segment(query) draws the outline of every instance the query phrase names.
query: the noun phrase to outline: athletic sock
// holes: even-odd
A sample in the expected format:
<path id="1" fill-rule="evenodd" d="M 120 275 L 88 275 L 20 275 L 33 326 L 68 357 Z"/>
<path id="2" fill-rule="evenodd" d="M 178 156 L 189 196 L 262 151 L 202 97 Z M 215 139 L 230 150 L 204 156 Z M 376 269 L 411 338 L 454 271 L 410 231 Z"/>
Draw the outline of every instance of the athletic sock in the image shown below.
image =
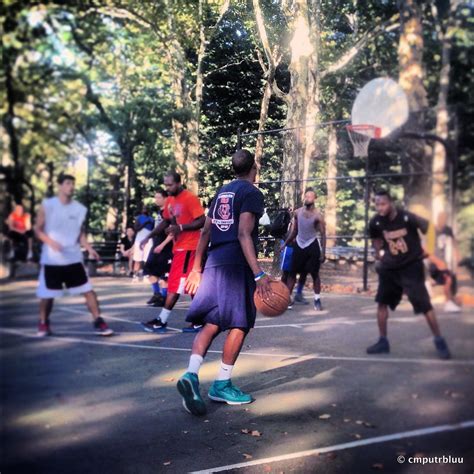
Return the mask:
<path id="1" fill-rule="evenodd" d="M 232 365 L 228 365 L 221 362 L 220 369 L 216 380 L 229 380 L 231 377 L 232 371 L 234 366 Z"/>
<path id="2" fill-rule="evenodd" d="M 165 308 L 163 308 L 160 313 L 159 318 L 162 322 L 162 323 L 166 323 L 172 311 Z"/>
<path id="3" fill-rule="evenodd" d="M 197 354 L 192 354 L 190 357 L 188 368 L 187 372 L 189 372 L 197 374 L 199 373 L 199 370 L 203 362 L 203 357 Z"/>
<path id="4" fill-rule="evenodd" d="M 168 292 L 166 286 L 165 288 L 161 288 L 161 292 L 162 296 L 166 299 L 167 295 Z"/>
<path id="5" fill-rule="evenodd" d="M 301 284 L 301 283 L 297 285 L 296 293 L 298 294 L 302 294 L 304 286 L 304 284 Z"/>
<path id="6" fill-rule="evenodd" d="M 156 294 L 160 293 L 160 286 L 158 282 L 156 282 L 151 284 L 153 291 L 154 294 Z"/>
<path id="7" fill-rule="evenodd" d="M 316 294 L 315 292 L 314 297 L 314 299 L 315 301 L 320 299 L 320 294 Z"/>

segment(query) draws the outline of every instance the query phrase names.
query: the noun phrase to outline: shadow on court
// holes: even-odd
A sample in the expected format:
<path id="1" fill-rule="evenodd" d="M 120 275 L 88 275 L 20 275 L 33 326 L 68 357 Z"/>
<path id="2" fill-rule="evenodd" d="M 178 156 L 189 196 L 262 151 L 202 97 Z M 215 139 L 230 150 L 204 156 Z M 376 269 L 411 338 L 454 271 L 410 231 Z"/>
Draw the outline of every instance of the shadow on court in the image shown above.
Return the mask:
<path id="1" fill-rule="evenodd" d="M 2 473 L 60 473 L 99 472 L 138 473 L 212 471 L 243 472 L 370 472 L 383 469 L 388 472 L 472 472 L 474 465 L 472 442 L 474 431 L 473 377 L 474 363 L 474 313 L 466 311 L 461 315 L 439 314 L 441 326 L 454 356 L 451 361 L 438 361 L 424 317 L 415 317 L 406 303 L 388 320 L 392 354 L 373 357 L 366 356 L 365 347 L 377 339 L 373 299 L 362 296 L 323 295 L 326 311 L 318 315 L 308 306 L 296 306 L 277 319 L 259 318 L 246 343 L 233 375 L 233 382 L 256 397 L 253 404 L 235 407 L 208 402 L 208 415 L 197 419 L 185 413 L 174 385 L 186 367 L 194 335 L 177 332 L 183 325 L 188 300 L 179 303 L 168 324 L 177 330 L 161 335 L 143 333 L 138 323 L 152 318 L 160 311 L 143 305 L 149 296 L 148 286 L 101 277 L 94 281 L 107 321 L 117 333 L 112 339 L 94 336 L 90 319 L 79 296 L 58 300 L 52 315 L 53 338 L 36 339 L 37 304 L 34 295 L 35 281 L 7 284 L 2 296 L 1 336 L 2 352 Z M 203 396 L 217 373 L 223 338 L 217 338 L 200 373 Z M 414 464 L 407 460 L 440 456 L 463 457 L 463 464 Z M 407 458 L 405 464 L 397 463 L 397 456 Z"/>

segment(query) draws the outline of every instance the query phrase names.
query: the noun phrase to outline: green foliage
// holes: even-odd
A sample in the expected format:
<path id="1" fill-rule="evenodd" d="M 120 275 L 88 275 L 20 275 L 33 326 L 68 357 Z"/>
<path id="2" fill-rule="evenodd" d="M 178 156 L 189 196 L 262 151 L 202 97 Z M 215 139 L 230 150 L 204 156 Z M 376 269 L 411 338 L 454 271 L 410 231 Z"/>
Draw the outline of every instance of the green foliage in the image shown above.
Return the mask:
<path id="1" fill-rule="evenodd" d="M 195 94 L 200 20 L 209 39 L 203 65 L 204 86 L 200 120 L 199 184 L 202 201 L 207 204 L 219 186 L 231 179 L 230 156 L 236 147 L 238 128 L 245 134 L 257 130 L 265 79 L 256 50 L 262 52 L 251 1 L 235 0 L 216 29 L 212 31 L 222 1 L 203 1 L 203 17 L 199 18 L 199 2 L 195 0 L 144 2 L 133 0 L 110 2 L 41 2 L 5 2 L 0 19 L 3 24 L 1 81 L 6 87 L 0 88 L 0 110 L 3 120 L 2 136 L 4 164 L 19 167 L 36 192 L 36 202 L 46 195 L 51 184 L 51 172 L 74 166 L 78 175 L 78 197 L 90 205 L 90 224 L 93 229 L 120 228 L 124 219 L 130 219 L 140 201 L 151 203 L 154 190 L 161 184 L 164 173 L 174 165 L 172 120 L 184 125 L 194 118 Z M 458 164 L 457 178 L 461 241 L 474 233 L 472 214 L 474 162 L 474 88 L 472 82 L 474 34 L 472 8 L 467 2 L 457 11 L 459 21 L 453 34 L 452 67 L 449 105 L 459 118 L 451 123 L 453 131 L 457 126 Z M 369 79 L 384 75 L 398 77 L 398 29 L 377 34 L 342 70 L 323 76 L 320 86 L 321 121 L 348 119 L 356 93 Z M 320 68 L 323 72 L 362 36 L 397 13 L 396 2 L 322 0 L 319 20 L 321 28 Z M 290 86 L 288 45 L 289 33 L 280 2 L 261 0 L 270 44 L 279 47 L 281 58 L 276 77 L 280 89 L 286 92 Z M 359 180 L 339 180 L 338 185 L 338 233 L 351 235 L 362 232 L 363 186 Z M 441 47 L 430 5 L 427 1 L 423 6 L 426 84 L 430 106 L 436 106 L 439 85 Z M 270 182 L 262 187 L 269 208 L 278 206 L 280 190 L 281 167 L 283 160 L 283 134 L 266 135 L 260 180 Z M 401 172 L 403 152 L 395 142 L 372 147 L 370 167 L 372 173 Z M 170 41 L 177 41 L 184 54 L 184 81 L 190 101 L 177 107 L 169 49 Z M 364 160 L 354 159 L 344 126 L 338 128 L 338 175 L 358 175 L 364 167 Z M 309 175 L 323 178 L 327 172 L 327 129 L 318 131 L 318 149 Z M 285 125 L 286 105 L 273 95 L 265 128 L 281 128 Z M 402 177 L 388 182 L 381 178 L 371 183 L 373 187 L 387 186 L 402 198 Z M 131 208 L 125 209 L 126 174 L 130 168 Z M 437 2 L 440 14 L 439 21 L 445 22 L 448 14 L 442 2 Z M 242 145 L 251 149 L 255 146 L 255 136 L 245 136 Z M 326 186 L 319 180 L 316 184 L 324 206 Z M 18 157 L 13 157 L 12 135 L 18 140 Z M 86 161 L 90 164 L 87 185 Z"/>

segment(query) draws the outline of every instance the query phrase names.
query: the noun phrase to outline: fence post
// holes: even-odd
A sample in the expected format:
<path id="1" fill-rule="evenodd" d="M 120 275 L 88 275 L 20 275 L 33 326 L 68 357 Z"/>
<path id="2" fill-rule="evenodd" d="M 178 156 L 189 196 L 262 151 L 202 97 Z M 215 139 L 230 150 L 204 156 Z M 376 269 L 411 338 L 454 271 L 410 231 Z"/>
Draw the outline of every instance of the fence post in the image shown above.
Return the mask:
<path id="1" fill-rule="evenodd" d="M 366 291 L 368 290 L 368 238 L 369 240 L 368 231 L 369 209 L 370 198 L 369 177 L 369 157 L 367 154 L 366 161 L 365 177 L 364 198 L 365 205 L 364 220 L 364 250 L 363 273 L 363 290 Z"/>

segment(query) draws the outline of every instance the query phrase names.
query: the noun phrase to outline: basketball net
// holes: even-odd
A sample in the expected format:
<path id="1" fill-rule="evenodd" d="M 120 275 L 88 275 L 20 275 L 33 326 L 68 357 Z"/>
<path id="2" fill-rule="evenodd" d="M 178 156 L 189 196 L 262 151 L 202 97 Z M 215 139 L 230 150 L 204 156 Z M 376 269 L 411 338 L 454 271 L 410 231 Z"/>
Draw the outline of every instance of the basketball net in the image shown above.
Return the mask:
<path id="1" fill-rule="evenodd" d="M 354 150 L 354 156 L 359 157 L 368 157 L 368 149 L 370 142 L 373 138 L 381 138 L 381 128 L 371 125 L 349 125 L 346 127 Z"/>

